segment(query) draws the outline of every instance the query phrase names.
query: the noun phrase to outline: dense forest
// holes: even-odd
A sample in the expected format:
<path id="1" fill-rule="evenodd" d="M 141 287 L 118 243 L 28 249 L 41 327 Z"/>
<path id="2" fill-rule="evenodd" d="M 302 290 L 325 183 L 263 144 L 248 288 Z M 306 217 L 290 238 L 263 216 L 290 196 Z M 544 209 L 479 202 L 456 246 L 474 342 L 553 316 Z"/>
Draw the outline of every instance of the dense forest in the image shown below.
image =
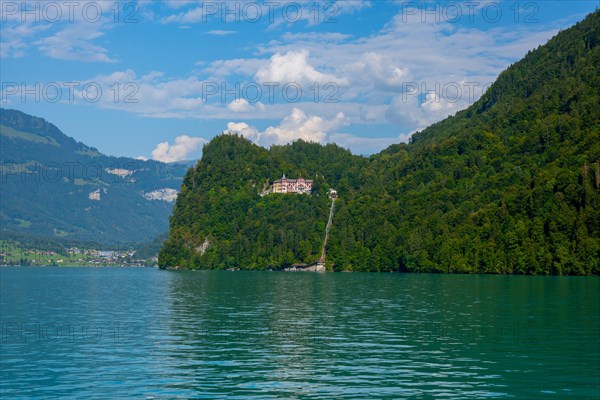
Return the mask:
<path id="1" fill-rule="evenodd" d="M 327 267 L 336 271 L 381 271 L 581 275 L 600 274 L 600 12 L 595 12 L 573 27 L 561 33 L 501 73 L 489 90 L 471 107 L 412 136 L 411 143 L 394 145 L 368 158 L 356 156 L 338 146 L 299 142 L 284 146 L 273 146 L 269 151 L 235 135 L 220 135 L 205 146 L 203 158 L 187 173 L 172 216 L 170 234 L 159 255 L 160 267 L 278 269 L 295 262 L 317 261 L 325 230 L 330 202 L 326 194 L 331 186 L 340 193 L 327 250 Z M 316 180 L 312 196 L 288 194 L 258 195 L 267 182 L 279 178 L 283 173 L 292 178 L 300 176 Z"/>

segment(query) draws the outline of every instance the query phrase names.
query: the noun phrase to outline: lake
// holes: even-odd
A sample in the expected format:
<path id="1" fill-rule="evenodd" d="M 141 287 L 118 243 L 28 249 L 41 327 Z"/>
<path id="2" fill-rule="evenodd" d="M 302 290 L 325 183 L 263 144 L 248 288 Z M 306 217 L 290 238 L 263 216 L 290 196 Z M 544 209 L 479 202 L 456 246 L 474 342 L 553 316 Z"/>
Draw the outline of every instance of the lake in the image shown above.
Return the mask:
<path id="1" fill-rule="evenodd" d="M 212 398 L 226 395 L 233 398 L 439 398 L 598 399 L 600 391 L 600 279 L 596 277 L 560 277 L 396 274 L 243 272 L 207 271 L 165 271 L 149 268 L 130 268 L 0 267 L 2 321 L 0 398 Z"/>

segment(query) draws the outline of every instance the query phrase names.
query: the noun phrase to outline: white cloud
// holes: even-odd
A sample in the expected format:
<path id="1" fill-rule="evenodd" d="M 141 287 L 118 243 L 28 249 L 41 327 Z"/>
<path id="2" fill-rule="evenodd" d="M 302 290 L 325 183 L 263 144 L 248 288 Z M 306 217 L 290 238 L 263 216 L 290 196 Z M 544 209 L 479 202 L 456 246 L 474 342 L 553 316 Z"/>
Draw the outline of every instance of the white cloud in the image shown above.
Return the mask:
<path id="1" fill-rule="evenodd" d="M 346 133 L 336 132 L 348 124 L 348 120 L 343 113 L 338 113 L 335 117 L 328 119 L 317 116 L 309 116 L 301 110 L 296 108 L 290 115 L 283 119 L 279 125 L 269 127 L 262 132 L 245 122 L 228 122 L 226 133 L 236 133 L 259 145 L 266 147 L 273 145 L 281 145 L 290 143 L 300 139 L 310 142 L 323 143 L 335 143 L 343 147 L 351 149 L 356 154 L 372 154 L 394 143 L 406 142 L 410 135 L 403 134 L 392 137 L 361 137 Z"/>
<path id="2" fill-rule="evenodd" d="M 244 122 L 237 123 L 231 122 L 227 124 L 227 130 L 230 132 L 238 133 L 252 141 L 261 145 L 268 147 L 274 144 L 281 145 L 289 143 L 301 139 L 310 142 L 325 143 L 329 133 L 334 131 L 348 124 L 346 116 L 340 112 L 332 119 L 325 119 L 318 116 L 308 116 L 300 109 L 294 108 L 289 116 L 285 117 L 278 126 L 271 126 L 262 132 Z"/>
<path id="3" fill-rule="evenodd" d="M 436 93 L 427 93 L 425 101 L 420 106 L 427 111 L 432 112 L 447 112 L 449 113 L 453 111 L 456 103 L 449 102 L 442 98 Z"/>
<path id="4" fill-rule="evenodd" d="M 481 30 L 473 26 L 463 26 L 443 21 L 439 23 L 423 23 L 420 18 L 410 18 L 404 21 L 399 13 L 378 32 L 366 37 L 351 38 L 333 37 L 327 33 L 315 33 L 308 35 L 282 35 L 282 41 L 273 41 L 259 48 L 259 54 L 274 54 L 280 56 L 302 49 L 310 54 L 310 61 L 319 60 L 318 71 L 325 71 L 347 85 L 339 85 L 338 104 L 321 104 L 323 110 L 334 108 L 348 109 L 350 104 L 361 105 L 346 115 L 353 123 L 357 121 L 382 124 L 393 123 L 406 132 L 438 120 L 470 105 L 483 93 L 482 88 L 496 78 L 499 72 L 512 62 L 556 33 L 555 29 L 536 31 L 539 27 L 529 25 L 503 27 Z M 466 90 L 460 99 L 444 106 L 444 92 L 436 92 L 436 102 L 431 99 L 422 107 L 417 95 L 408 102 L 399 100 L 406 84 L 416 83 L 420 87 L 420 99 L 426 97 L 429 90 L 439 84 L 441 88 L 461 82 L 471 82 L 478 85 L 473 96 L 466 96 Z M 267 66 L 263 66 L 259 72 L 272 78 L 274 73 L 268 74 L 276 63 L 271 61 Z M 284 62 L 279 68 L 284 72 L 288 69 Z"/>
<path id="5" fill-rule="evenodd" d="M 16 39 L 14 40 L 6 40 L 0 41 L 0 57 L 3 58 L 10 58 L 8 57 L 19 58 L 25 56 L 27 46 L 25 42 L 21 40 Z"/>
<path id="6" fill-rule="evenodd" d="M 114 7 L 114 2 L 102 0 L 82 0 L 68 5 L 57 2 L 53 2 L 46 7 L 42 2 L 24 1 L 11 4 L 4 2 L 2 9 L 2 23 L 0 27 L 1 47 L 0 52 L 2 57 L 23 57 L 29 48 L 36 48 L 42 54 L 50 58 L 66 60 L 89 62 L 116 62 L 114 58 L 109 55 L 109 50 L 97 43 L 106 31 L 116 26 L 114 22 L 114 15 L 109 11 L 109 7 Z"/>
<path id="7" fill-rule="evenodd" d="M 346 72 L 354 77 L 353 81 L 362 83 L 362 85 L 369 86 L 372 84 L 375 88 L 385 91 L 396 91 L 402 88 L 403 83 L 409 81 L 409 69 L 395 65 L 392 57 L 375 52 L 369 52 L 362 54 L 359 60 L 348 67 Z"/>
<path id="8" fill-rule="evenodd" d="M 39 40 L 33 43 L 38 46 L 38 48 L 41 53 L 51 58 L 66 60 L 71 60 L 87 62 L 117 62 L 108 55 L 108 49 L 92 43 L 93 40 L 101 37 L 103 33 L 94 29 L 88 29 L 85 25 L 80 25 L 62 30 L 51 36 Z"/>
<path id="9" fill-rule="evenodd" d="M 151 71 L 151 72 L 141 77 L 140 80 L 142 82 L 151 82 L 156 80 L 157 79 L 164 77 L 164 73 L 161 71 Z"/>
<path id="10" fill-rule="evenodd" d="M 200 147 L 207 142 L 205 139 L 197 137 L 191 137 L 186 135 L 176 136 L 175 143 L 171 145 L 167 142 L 163 142 L 158 144 L 151 154 L 153 160 L 165 162 L 169 162 L 182 161 L 187 159 L 195 152 L 202 148 Z M 197 155 L 194 156 L 196 159 Z"/>
<path id="11" fill-rule="evenodd" d="M 422 102 L 419 100 L 420 96 L 403 94 L 395 96 L 386 111 L 386 118 L 390 121 L 400 126 L 409 126 L 414 127 L 411 131 L 421 130 L 432 124 L 445 118 L 468 106 L 469 102 L 465 99 L 459 99 L 455 101 L 450 98 L 445 98 L 437 93 L 436 92 L 426 93 Z"/>
<path id="12" fill-rule="evenodd" d="M 478 98 L 482 91 L 476 90 L 476 97 L 447 102 L 442 93 L 427 93 L 436 83 L 477 82 L 481 87 L 497 78 L 498 73 L 529 50 L 543 43 L 558 30 L 556 21 L 547 25 L 531 24 L 483 26 L 481 24 L 423 23 L 419 14 L 404 20 L 401 14 L 390 15 L 389 22 L 379 29 L 375 25 L 369 34 L 351 35 L 339 32 L 326 32 L 324 28 L 336 30 L 336 25 L 323 25 L 322 29 L 307 31 L 290 28 L 288 33 L 279 30 L 276 35 L 268 31 L 258 39 L 260 43 L 247 47 L 242 40 L 234 53 L 225 53 L 236 58 L 213 60 L 206 55 L 206 62 L 195 65 L 194 70 L 184 73 L 177 69 L 176 76 L 149 69 L 138 70 L 139 76 L 126 66 L 120 71 L 104 73 L 88 80 L 100 84 L 104 94 L 98 103 L 82 102 L 80 93 L 76 93 L 76 103 L 94 107 L 123 110 L 145 117 L 230 120 L 245 120 L 244 135 L 260 142 L 285 143 L 296 138 L 325 142 L 333 140 L 361 148 L 375 143 L 383 144 L 388 139 L 375 139 L 367 145 L 366 139 L 338 132 L 340 126 L 327 126 L 327 123 L 338 121 L 338 124 L 395 124 L 398 132 L 413 132 L 466 107 Z M 96 24 L 82 24 L 81 19 L 71 24 L 20 24 L 19 15 L 1 25 L 0 57 L 22 57 L 37 46 L 44 56 L 90 62 L 115 62 L 116 55 L 110 51 L 112 37 L 104 33 L 123 24 L 108 23 L 104 19 Z M 266 89 L 258 103 L 249 103 L 250 96 L 231 102 L 232 96 L 223 98 L 219 92 L 206 103 L 203 98 L 203 83 L 225 84 L 230 90 L 238 83 L 293 82 L 301 84 L 305 94 L 298 103 L 284 102 L 278 91 L 274 102 L 266 100 Z M 138 15 L 144 22 L 154 21 L 187 23 L 202 21 L 201 0 L 167 0 L 167 4 L 139 2 L 141 8 L 152 13 L 153 18 L 145 18 L 143 12 Z M 226 28 L 237 29 L 238 25 L 214 24 L 215 30 L 188 24 L 203 33 L 209 45 L 212 39 L 206 35 L 227 35 L 235 32 Z M 337 2 L 337 17 L 372 5 L 363 1 Z M 322 85 L 328 82 L 338 83 L 337 103 L 323 103 L 328 92 Z M 124 102 L 125 84 L 137 84 L 136 103 Z M 425 86 L 418 95 L 404 97 L 404 85 L 409 82 Z M 251 126 L 257 119 L 282 121 L 261 132 Z M 312 103 L 306 85 L 321 84 L 320 102 Z M 120 101 L 113 101 L 114 83 L 120 82 Z M 313 0 L 298 0 L 302 7 L 314 7 Z M 219 22 L 220 14 L 209 16 L 213 22 Z M 345 123 L 340 123 L 336 115 L 343 113 Z M 283 27 L 293 26 L 282 21 L 277 22 Z M 288 0 L 280 0 L 279 11 Z M 107 9 L 114 4 L 111 0 L 103 8 Z M 294 26 L 304 28 L 310 21 Z M 74 79 L 82 81 L 84 77 L 75 75 Z"/>
<path id="13" fill-rule="evenodd" d="M 549 37 L 554 31 L 544 31 L 529 35 L 524 27 L 518 32 L 501 27 L 491 29 L 493 34 L 473 28 L 467 29 L 451 24 L 424 24 L 420 22 L 403 22 L 395 16 L 383 29 L 368 37 L 356 38 L 329 34 L 284 35 L 288 41 L 274 41 L 267 47 L 259 48 L 258 54 L 270 54 L 267 58 L 238 58 L 212 61 L 199 66 L 203 69 L 182 77 L 166 77 L 160 72 L 150 72 L 140 78 L 131 70 L 96 77 L 89 80 L 100 83 L 105 94 L 99 103 L 87 105 L 128 111 L 144 116 L 162 118 L 230 119 L 234 114 L 250 123 L 257 119 L 285 119 L 295 107 L 310 115 L 318 115 L 326 119 L 332 119 L 341 111 L 351 124 L 395 124 L 399 132 L 409 132 L 422 128 L 468 106 L 481 95 L 483 86 L 493 81 L 499 72 L 510 62 Z M 236 88 L 235 82 L 253 82 L 253 78 L 260 82 L 303 82 L 304 97 L 299 103 L 283 102 L 280 95 L 276 102 L 266 101 L 267 91 L 263 89 L 262 103 L 250 103 L 245 98 L 231 103 L 231 96 L 224 101 L 220 93 L 213 96 L 206 103 L 202 97 L 204 83 L 225 83 L 228 89 Z M 427 90 L 454 82 L 474 82 L 480 85 L 473 98 L 464 96 L 448 105 L 442 93 L 427 97 Z M 139 89 L 135 96 L 137 103 L 113 102 L 110 93 L 114 82 L 135 83 Z M 336 103 L 326 103 L 322 100 L 330 93 L 322 86 L 329 81 L 338 82 L 339 91 L 335 95 Z M 419 94 L 403 100 L 404 83 L 416 83 L 423 87 Z M 321 82 L 320 102 L 310 102 L 310 89 L 305 86 L 316 82 Z M 272 136 L 274 142 L 283 136 L 282 132 L 278 137 Z"/>
<path id="14" fill-rule="evenodd" d="M 294 108 L 291 114 L 283 120 L 279 126 L 267 128 L 261 136 L 260 141 L 262 145 L 280 144 L 287 144 L 299 139 L 311 142 L 321 143 L 325 142 L 328 132 L 333 131 L 347 124 L 347 117 L 342 113 L 338 113 L 333 120 L 327 120 L 317 116 L 308 116 L 300 109 Z"/>
<path id="15" fill-rule="evenodd" d="M 197 23 L 206 20 L 207 16 L 205 16 L 204 10 L 202 6 L 196 7 L 189 10 L 183 11 L 177 14 L 173 14 L 165 17 L 160 20 L 163 23 L 181 23 L 179 24 Z"/>
<path id="16" fill-rule="evenodd" d="M 114 74 L 96 77 L 90 81 L 100 82 L 105 93 L 112 93 L 110 87 L 116 82 L 137 83 L 139 90 L 135 97 L 140 101 L 134 104 L 110 101 L 111 95 L 106 95 L 94 106 L 124 110 L 149 117 L 178 118 L 231 119 L 232 115 L 249 119 L 284 119 L 296 108 L 310 114 L 330 119 L 342 111 L 350 123 L 373 124 L 396 124 L 399 131 L 408 132 L 421 128 L 467 106 L 477 99 L 482 92 L 479 88 L 472 98 L 463 98 L 451 104 L 444 104 L 443 93 L 437 93 L 433 99 L 422 92 L 406 101 L 402 99 L 405 83 L 424 85 L 425 90 L 455 82 L 476 82 L 482 87 L 493 80 L 506 65 L 549 37 L 554 31 L 531 32 L 533 27 L 526 26 L 509 29 L 500 26 L 486 31 L 449 23 L 423 23 L 415 18 L 404 21 L 397 14 L 381 29 L 368 36 L 357 37 L 331 32 L 290 33 L 281 35 L 279 39 L 257 46 L 256 57 L 218 60 L 196 64 L 198 69 L 180 77 L 164 76 L 159 72 L 151 72 L 138 79 L 131 70 L 126 78 L 115 80 Z M 232 96 L 224 98 L 220 92 L 203 101 L 203 84 L 218 84 L 241 93 L 236 84 L 244 85 L 255 81 L 284 83 L 296 82 L 302 86 L 303 96 L 298 103 L 286 102 L 277 88 L 274 102 L 266 98 L 270 95 L 264 85 L 260 103 L 250 103 L 247 98 L 232 102 Z M 332 93 L 323 86 L 331 80 L 339 85 L 332 104 L 323 101 Z M 319 102 L 312 103 L 310 84 L 320 83 Z M 186 12 L 200 4 L 178 10 Z"/>
<path id="17" fill-rule="evenodd" d="M 270 24 L 271 28 L 292 23 L 303 21 L 308 25 L 316 25 L 324 23 L 336 23 L 341 15 L 354 13 L 370 6 L 370 1 L 364 0 L 353 0 L 331 1 L 318 3 L 313 0 L 281 0 L 265 3 L 254 0 L 238 0 L 235 5 L 229 5 L 225 2 L 218 2 L 198 0 L 166 0 L 167 6 L 172 9 L 182 9 L 178 13 L 168 15 L 159 21 L 163 23 L 205 23 L 211 21 L 218 21 L 222 23 L 254 22 L 263 21 Z M 252 4 L 250 9 L 245 8 L 247 4 Z M 320 5 L 318 9 L 314 8 L 316 4 Z M 260 11 L 256 10 L 256 6 L 260 6 Z M 289 9 L 290 5 L 294 6 Z M 299 8 L 299 12 L 295 12 Z"/>
<path id="18" fill-rule="evenodd" d="M 317 40 L 323 42 L 330 42 L 339 43 L 347 40 L 353 37 L 352 35 L 339 33 L 340 32 L 299 32 L 295 33 L 287 32 L 281 36 L 285 41 L 290 42 L 311 41 Z"/>
<path id="19" fill-rule="evenodd" d="M 264 111 L 266 107 L 262 102 L 258 102 L 253 105 L 249 103 L 246 99 L 241 98 L 234 100 L 228 104 L 227 108 L 233 112 L 237 113 L 241 113 L 255 111 Z"/>
<path id="20" fill-rule="evenodd" d="M 161 72 L 153 71 L 139 79 L 133 69 L 124 71 L 116 71 L 108 75 L 100 75 L 84 81 L 76 88 L 74 98 L 80 104 L 94 105 L 102 108 L 124 110 L 146 116 L 153 116 L 161 114 L 178 114 L 179 117 L 193 115 L 204 109 L 205 105 L 202 96 L 202 82 L 195 76 L 178 79 L 166 79 Z M 83 87 L 89 83 L 100 86 L 103 94 L 97 103 L 91 103 L 84 98 Z M 119 83 L 119 92 L 115 88 L 115 82 Z"/>
<path id="21" fill-rule="evenodd" d="M 211 75 L 211 78 L 219 79 L 233 74 L 245 76 L 251 76 L 260 68 L 267 63 L 267 60 L 255 58 L 249 59 L 235 58 L 233 59 L 212 61 L 209 65 L 203 68 L 201 72 L 205 74 Z M 195 65 L 201 66 L 206 63 L 199 61 Z"/>
<path id="22" fill-rule="evenodd" d="M 212 30 L 207 32 L 208 35 L 219 36 L 224 36 L 231 35 L 236 33 L 236 31 L 228 30 Z"/>
<path id="23" fill-rule="evenodd" d="M 227 132 L 240 134 L 242 136 L 255 143 L 260 137 L 260 132 L 254 127 L 242 122 L 238 123 L 230 122 L 227 125 Z"/>
<path id="24" fill-rule="evenodd" d="M 309 50 L 302 49 L 297 51 L 291 50 L 283 54 L 277 53 L 272 56 L 268 65 L 261 66 L 255 75 L 255 79 L 259 82 L 263 83 L 270 82 L 275 82 L 283 84 L 292 82 L 300 84 L 327 83 L 332 82 L 340 84 L 346 84 L 345 80 L 339 79 L 333 75 L 320 72 L 310 65 L 308 60 L 310 55 Z"/>
<path id="25" fill-rule="evenodd" d="M 168 104 L 170 109 L 185 111 L 189 111 L 194 110 L 200 108 L 203 104 L 203 98 L 184 98 L 180 97 L 178 98 L 174 98 L 169 100 Z"/>
<path id="26" fill-rule="evenodd" d="M 289 25 L 302 21 L 311 26 L 322 24 L 333 24 L 340 21 L 340 17 L 344 14 L 352 14 L 363 9 L 371 6 L 371 1 L 367 0 L 349 0 L 327 1 L 301 0 L 281 0 L 274 2 L 280 9 L 275 13 L 271 28 L 274 28 L 283 25 Z M 289 13 L 285 10 L 290 4 L 294 4 L 294 9 L 299 7 L 302 9 L 297 13 Z"/>
<path id="27" fill-rule="evenodd" d="M 14 15 L 3 15 L 4 20 L 0 30 L 0 36 L 3 40 L 0 40 L 0 57 L 5 58 L 13 57 L 17 58 L 25 56 L 29 45 L 28 41 L 32 37 L 45 31 L 50 28 L 50 24 L 34 24 L 30 21 L 22 22 L 13 20 Z"/>
<path id="28" fill-rule="evenodd" d="M 247 112 L 251 110 L 252 108 L 246 99 L 239 99 L 235 100 L 228 104 L 228 109 L 229 109 L 234 112 Z"/>

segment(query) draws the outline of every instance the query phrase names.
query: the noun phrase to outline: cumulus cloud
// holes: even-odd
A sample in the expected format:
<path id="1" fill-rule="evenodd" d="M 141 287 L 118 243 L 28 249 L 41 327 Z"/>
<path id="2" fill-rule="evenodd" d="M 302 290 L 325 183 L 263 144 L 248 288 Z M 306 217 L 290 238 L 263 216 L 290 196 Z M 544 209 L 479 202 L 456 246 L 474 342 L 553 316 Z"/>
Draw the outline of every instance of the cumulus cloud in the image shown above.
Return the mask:
<path id="1" fill-rule="evenodd" d="M 253 142 L 257 142 L 260 136 L 260 132 L 254 127 L 247 124 L 243 122 L 238 123 L 230 122 L 227 125 L 227 129 L 226 133 L 235 133 L 239 134 L 244 137 Z"/>
<path id="2" fill-rule="evenodd" d="M 398 13 L 380 30 L 367 37 L 337 37 L 321 32 L 302 35 L 284 34 L 280 39 L 258 47 L 258 54 L 275 54 L 268 64 L 264 65 L 254 77 L 264 79 L 263 75 L 273 78 L 275 68 L 281 71 L 295 70 L 278 59 L 301 49 L 311 55 L 305 62 L 319 73 L 326 73 L 346 82 L 336 94 L 339 104 L 321 104 L 323 110 L 351 104 L 360 104 L 355 110 L 361 114 L 345 112 L 354 124 L 360 118 L 362 122 L 384 124 L 391 123 L 406 132 L 425 126 L 468 106 L 483 93 L 482 88 L 494 79 L 501 70 L 528 50 L 544 42 L 555 33 L 556 29 L 538 31 L 539 27 L 522 25 L 509 27 L 498 26 L 489 30 L 484 30 L 443 21 L 436 23 L 423 23 L 420 16 L 411 16 L 405 20 L 402 13 Z M 471 97 L 466 89 L 459 100 L 449 104 L 444 104 L 445 92 L 438 92 L 435 99 L 426 96 L 429 89 L 440 86 L 459 84 L 465 81 L 479 84 Z M 414 83 L 424 87 L 410 102 L 399 100 L 406 84 Z M 301 56 L 299 66 L 305 60 Z"/>
<path id="3" fill-rule="evenodd" d="M 266 145 L 275 144 L 285 144 L 300 139 L 311 142 L 323 143 L 327 137 L 328 132 L 335 130 L 347 124 L 347 117 L 342 113 L 338 113 L 333 120 L 327 120 L 317 116 L 308 116 L 300 109 L 294 108 L 291 114 L 283 120 L 279 126 L 267 128 L 261 136 L 261 142 Z"/>
<path id="4" fill-rule="evenodd" d="M 434 112 L 449 113 L 455 110 L 456 103 L 451 102 L 444 99 L 436 93 L 427 93 L 425 100 L 421 105 L 422 108 L 429 112 Z"/>
<path id="5" fill-rule="evenodd" d="M 228 109 L 234 112 L 246 112 L 251 110 L 252 109 L 250 105 L 247 100 L 243 99 L 237 99 L 228 104 Z"/>
<path id="6" fill-rule="evenodd" d="M 420 101 L 418 96 L 414 96 L 403 94 L 394 97 L 386 112 L 387 119 L 401 126 L 414 126 L 413 132 L 417 130 L 422 130 L 433 123 L 443 119 L 468 106 L 468 101 L 462 98 L 457 101 L 441 96 L 434 92 L 425 94 L 424 100 Z"/>
<path id="7" fill-rule="evenodd" d="M 255 75 L 255 79 L 259 82 L 263 83 L 267 82 L 290 83 L 306 84 L 334 82 L 340 84 L 346 84 L 347 80 L 339 79 L 333 75 L 320 72 L 315 69 L 309 62 L 310 52 L 304 48 L 298 51 L 291 50 L 284 54 L 277 53 L 272 56 L 268 64 L 261 66 Z"/>
<path id="8" fill-rule="evenodd" d="M 158 144 L 151 154 L 153 160 L 165 162 L 173 162 L 185 160 L 195 152 L 202 148 L 200 147 L 207 142 L 205 139 L 197 137 L 192 137 L 185 135 L 177 136 L 173 145 L 167 142 L 163 142 Z"/>
<path id="9" fill-rule="evenodd" d="M 248 58 L 237 54 L 226 54 L 235 58 L 198 62 L 193 71 L 175 76 L 156 71 L 145 71 L 139 76 L 132 70 L 109 72 L 104 66 L 102 74 L 87 80 L 99 84 L 104 94 L 97 103 L 84 102 L 81 90 L 86 81 L 76 88 L 75 102 L 89 106 L 126 111 L 145 117 L 230 120 L 247 121 L 243 135 L 263 143 L 281 143 L 301 137 L 313 141 L 334 140 L 362 147 L 362 140 L 336 132 L 339 127 L 319 127 L 336 120 L 340 111 L 352 124 L 393 124 L 398 131 L 409 132 L 420 129 L 471 104 L 482 92 L 483 85 L 493 81 L 499 72 L 530 49 L 544 42 L 557 31 L 558 25 L 527 24 L 487 26 L 483 30 L 479 25 L 451 23 L 447 21 L 422 23 L 421 15 L 405 15 L 398 10 L 397 15 L 390 14 L 387 22 L 364 33 L 346 34 L 317 30 L 309 32 L 269 34 L 259 38 Z M 117 29 L 110 14 L 97 24 L 83 24 L 79 20 L 72 24 L 22 24 L 20 14 L 0 25 L 0 57 L 25 56 L 36 46 L 43 55 L 61 59 L 96 62 L 115 62 L 115 57 L 104 34 L 110 29 Z M 224 83 L 230 90 L 237 83 L 259 82 L 300 83 L 305 95 L 298 103 L 285 102 L 278 88 L 273 102 L 267 100 L 266 89 L 260 99 L 265 103 L 250 103 L 244 99 L 229 103 L 217 94 L 204 101 L 205 84 Z M 168 4 L 139 2 L 144 11 L 149 11 L 153 21 L 188 23 L 202 22 L 202 0 L 166 0 Z M 449 102 L 443 90 L 430 95 L 427 90 L 451 83 L 463 81 L 480 83 L 472 99 L 464 89 L 458 102 Z M 364 1 L 341 1 L 334 6 L 340 8 L 335 16 L 354 12 L 372 5 Z M 257 118 L 282 121 L 261 132 L 251 126 Z M 236 29 L 233 25 L 221 24 L 222 31 L 199 28 L 206 35 L 225 35 Z M 420 92 L 403 100 L 405 82 L 419 84 Z M 320 83 L 320 102 L 314 102 L 305 86 Z M 332 103 L 323 101 L 332 93 L 323 86 L 330 81 L 339 84 Z M 115 81 L 120 83 L 118 103 L 113 98 Z M 302 7 L 313 7 L 313 1 L 301 1 Z M 143 12 L 138 17 L 150 19 Z"/>
<path id="10" fill-rule="evenodd" d="M 334 143 L 349 149 L 358 154 L 372 154 L 392 144 L 407 141 L 411 134 L 400 134 L 396 136 L 382 137 L 362 137 L 337 131 L 348 124 L 348 118 L 342 113 L 338 113 L 335 117 L 328 119 L 317 116 L 310 116 L 296 107 L 290 115 L 285 118 L 276 126 L 271 126 L 261 132 L 255 127 L 243 122 L 231 122 L 227 124 L 227 129 L 222 133 L 231 134 L 238 134 L 263 147 L 287 144 L 300 139 L 310 142 L 324 143 Z"/>
<path id="11" fill-rule="evenodd" d="M 237 113 L 241 113 L 253 111 L 261 111 L 265 110 L 265 106 L 262 102 L 258 102 L 254 105 L 249 103 L 246 99 L 240 98 L 242 99 L 237 99 L 228 104 L 227 108 L 233 112 Z"/>
<path id="12" fill-rule="evenodd" d="M 310 142 L 323 143 L 327 142 L 328 134 L 348 124 L 348 120 L 344 114 L 340 112 L 333 118 L 328 120 L 318 116 L 309 116 L 298 108 L 294 108 L 291 114 L 285 118 L 278 126 L 272 126 L 261 132 L 244 122 L 236 123 L 231 122 L 227 124 L 227 131 L 231 133 L 237 133 L 260 145 L 267 147 L 274 144 L 281 145 L 300 139 Z"/>
<path id="13" fill-rule="evenodd" d="M 117 77 L 118 73 L 95 77 L 90 80 L 101 85 L 104 93 L 110 93 L 115 82 L 134 83 L 136 92 L 134 98 L 137 102 L 114 102 L 108 94 L 93 106 L 128 111 L 140 115 L 159 118 L 231 119 L 233 115 L 252 123 L 251 118 L 284 119 L 296 106 L 308 113 L 332 118 L 341 110 L 351 123 L 372 124 L 395 124 L 400 131 L 408 132 L 424 126 L 471 104 L 482 92 L 483 85 L 493 81 L 497 73 L 529 45 L 538 44 L 550 35 L 551 31 L 525 35 L 521 32 L 509 32 L 503 27 L 493 28 L 493 34 L 446 23 L 425 24 L 420 21 L 404 21 L 397 15 L 380 30 L 367 37 L 359 37 L 321 32 L 306 34 L 288 34 L 262 45 L 258 44 L 256 53 L 260 58 L 238 58 L 196 63 L 197 70 L 187 76 L 171 77 L 154 71 L 138 78 L 133 71 L 127 70 L 127 76 Z M 236 88 L 236 82 L 254 84 L 253 79 L 259 83 L 276 82 L 282 84 L 293 82 L 301 84 L 303 96 L 299 102 L 292 102 L 284 96 L 281 86 L 274 90 L 274 102 L 265 100 L 270 95 L 264 86 L 261 99 L 266 105 L 240 100 L 232 103 L 224 102 L 219 94 L 202 98 L 207 92 L 203 86 L 217 82 L 224 83 L 228 89 Z M 451 106 L 445 106 L 424 97 L 429 89 L 464 81 L 480 84 L 474 91 L 475 97 L 466 97 L 467 90 L 463 91 L 462 97 Z M 419 84 L 420 91 L 408 102 L 401 100 L 405 84 Z M 314 93 L 309 87 L 316 82 L 320 84 L 318 94 L 321 102 L 315 103 L 312 97 Z M 121 89 L 122 96 L 132 93 L 131 87 Z M 338 83 L 337 87 L 324 87 L 330 81 Z M 437 98 L 445 98 L 444 92 L 437 92 Z M 497 49 L 493 54 L 489 49 Z M 327 102 L 331 97 L 335 102 Z"/>
<path id="14" fill-rule="evenodd" d="M 351 64 L 347 69 L 346 73 L 356 78 L 355 81 L 368 85 L 372 83 L 375 88 L 386 91 L 394 91 L 400 89 L 409 76 L 409 69 L 395 65 L 391 58 L 380 53 L 374 52 L 368 52 L 363 54 L 357 62 Z"/>

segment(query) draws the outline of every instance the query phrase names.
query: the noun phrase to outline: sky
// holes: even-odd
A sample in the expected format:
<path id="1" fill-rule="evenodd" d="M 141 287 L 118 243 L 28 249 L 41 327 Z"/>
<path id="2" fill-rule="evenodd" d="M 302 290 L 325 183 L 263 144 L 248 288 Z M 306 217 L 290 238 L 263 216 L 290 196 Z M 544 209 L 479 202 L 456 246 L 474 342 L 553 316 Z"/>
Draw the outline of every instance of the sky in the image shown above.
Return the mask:
<path id="1" fill-rule="evenodd" d="M 109 155 L 147 158 L 168 162 L 200 158 L 203 144 L 222 132 L 235 132 L 264 147 L 288 143 L 298 139 L 322 143 L 334 142 L 356 154 L 371 155 L 394 143 L 405 142 L 416 132 L 465 108 L 478 99 L 502 70 L 599 7 L 600 0 L 578 1 L 507 1 L 427 2 L 380 0 L 311 1 L 266 0 L 205 1 L 193 0 L 137 1 L 0 1 L 0 107 L 20 110 L 47 119 L 68 135 Z"/>

